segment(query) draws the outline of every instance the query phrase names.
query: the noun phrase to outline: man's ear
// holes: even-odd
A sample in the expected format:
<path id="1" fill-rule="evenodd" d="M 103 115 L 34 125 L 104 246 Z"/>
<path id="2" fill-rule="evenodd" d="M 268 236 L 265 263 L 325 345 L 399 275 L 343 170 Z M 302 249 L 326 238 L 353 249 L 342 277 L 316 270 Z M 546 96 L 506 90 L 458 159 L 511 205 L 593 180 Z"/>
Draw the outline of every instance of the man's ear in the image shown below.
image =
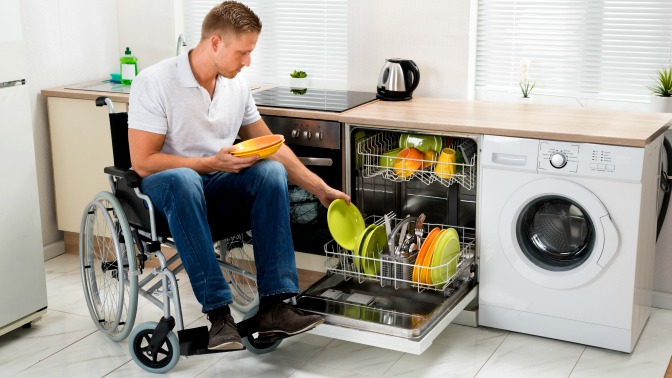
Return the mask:
<path id="1" fill-rule="evenodd" d="M 220 48 L 224 47 L 224 42 L 221 38 L 221 37 L 215 34 L 215 35 L 210 36 L 209 41 L 210 39 L 210 44 L 213 52 L 217 52 L 219 48 Z"/>

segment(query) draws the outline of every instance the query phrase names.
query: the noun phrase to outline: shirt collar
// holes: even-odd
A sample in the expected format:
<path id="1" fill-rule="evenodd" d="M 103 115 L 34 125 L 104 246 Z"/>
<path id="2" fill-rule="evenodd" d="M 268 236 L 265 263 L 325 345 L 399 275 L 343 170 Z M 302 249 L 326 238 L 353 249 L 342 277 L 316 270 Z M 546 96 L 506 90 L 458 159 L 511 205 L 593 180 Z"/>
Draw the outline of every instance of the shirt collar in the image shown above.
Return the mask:
<path id="1" fill-rule="evenodd" d="M 195 78 L 190 66 L 189 61 L 189 51 L 184 52 L 177 57 L 177 69 L 179 78 L 181 83 L 183 87 L 198 87 L 199 85 Z"/>

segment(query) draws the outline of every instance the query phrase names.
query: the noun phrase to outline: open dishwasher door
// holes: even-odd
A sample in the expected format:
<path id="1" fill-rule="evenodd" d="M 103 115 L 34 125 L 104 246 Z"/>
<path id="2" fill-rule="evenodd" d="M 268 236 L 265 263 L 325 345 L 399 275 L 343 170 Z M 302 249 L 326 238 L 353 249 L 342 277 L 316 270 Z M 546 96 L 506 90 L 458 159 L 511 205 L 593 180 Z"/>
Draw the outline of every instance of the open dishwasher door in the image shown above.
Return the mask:
<path id="1" fill-rule="evenodd" d="M 475 219 L 476 209 L 476 165 L 477 137 L 463 136 L 427 135 L 394 130 L 348 125 L 345 163 L 351 174 L 346 176 L 346 187 L 354 203 L 365 216 L 366 231 L 353 251 L 343 248 L 333 240 L 325 245 L 327 275 L 313 285 L 296 298 L 298 308 L 325 316 L 325 323 L 312 330 L 313 334 L 414 354 L 422 354 L 446 327 L 458 317 L 464 317 L 463 310 L 476 302 L 478 287 Z M 427 153 L 418 168 L 409 173 L 395 169 L 382 160 L 413 141 L 425 144 L 420 148 L 429 149 L 463 151 L 469 155 L 455 160 L 449 174 L 436 175 L 437 154 Z M 384 235 L 373 248 L 367 245 L 368 235 L 376 232 Z M 477 326 L 476 314 L 472 311 L 473 317 L 465 323 Z M 403 166 L 404 160 L 397 157 L 397 161 Z M 434 141 L 427 145 L 428 138 Z"/>

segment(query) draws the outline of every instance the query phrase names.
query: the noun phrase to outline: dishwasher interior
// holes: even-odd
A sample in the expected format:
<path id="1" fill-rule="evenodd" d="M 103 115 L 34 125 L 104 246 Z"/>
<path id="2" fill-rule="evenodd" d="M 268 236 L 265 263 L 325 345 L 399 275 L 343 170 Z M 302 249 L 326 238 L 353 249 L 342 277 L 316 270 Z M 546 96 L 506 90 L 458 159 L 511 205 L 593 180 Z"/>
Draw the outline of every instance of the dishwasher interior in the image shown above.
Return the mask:
<path id="1" fill-rule="evenodd" d="M 347 168 L 346 191 L 362 214 L 367 227 L 354 249 L 348 251 L 332 239 L 324 247 L 327 275 L 297 297 L 297 305 L 302 309 L 323 315 L 327 326 L 337 327 L 323 334 L 348 339 L 344 330 L 356 330 L 354 341 L 361 342 L 363 333 L 370 335 L 385 335 L 418 342 L 440 325 L 441 330 L 449 324 L 448 314 L 455 314 L 475 298 L 477 286 L 476 233 L 476 180 L 478 137 L 433 134 L 351 125 L 346 125 L 345 162 Z M 456 160 L 448 174 L 438 174 L 437 154 L 426 152 L 420 160 L 395 158 L 398 151 L 415 143 L 419 149 L 458 151 Z M 377 231 L 378 240 L 374 246 L 361 248 L 361 240 L 369 241 Z M 453 254 L 432 252 L 452 248 Z M 396 348 L 388 343 L 379 343 L 384 347 Z M 407 170 L 406 161 L 416 164 Z M 458 241 L 443 242 L 452 238 Z"/>

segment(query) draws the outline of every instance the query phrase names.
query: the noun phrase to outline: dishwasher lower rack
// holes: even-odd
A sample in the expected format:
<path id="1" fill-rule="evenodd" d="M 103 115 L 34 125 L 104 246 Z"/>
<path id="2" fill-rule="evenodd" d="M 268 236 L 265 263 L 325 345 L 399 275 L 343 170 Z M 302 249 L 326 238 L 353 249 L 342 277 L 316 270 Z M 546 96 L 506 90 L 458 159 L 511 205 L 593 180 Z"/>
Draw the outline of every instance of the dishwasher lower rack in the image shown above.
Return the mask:
<path id="1" fill-rule="evenodd" d="M 409 181 L 415 178 L 428 185 L 437 182 L 447 187 L 457 183 L 469 191 L 475 186 L 476 178 L 476 144 L 471 138 L 448 138 L 453 141 L 443 147 L 449 147 L 453 149 L 462 151 L 466 145 L 468 156 L 464 157 L 466 161 L 452 163 L 455 173 L 449 177 L 439 177 L 434 170 L 438 162 L 434 159 L 425 159 L 396 158 L 392 156 L 384 156 L 389 152 L 399 148 L 399 139 L 402 134 L 398 132 L 379 132 L 358 142 L 355 150 L 361 159 L 361 168 L 362 176 L 366 178 L 380 176 L 387 180 L 398 182 Z M 411 162 L 420 163 L 420 168 L 414 171 L 409 168 L 390 169 L 383 163 L 387 159 L 400 162 L 402 167 Z M 442 151 L 436 151 L 437 155 Z"/>
<path id="2" fill-rule="evenodd" d="M 412 290 L 419 292 L 426 290 L 444 292 L 445 297 L 449 297 L 454 289 L 452 283 L 459 277 L 465 277 L 473 273 L 475 257 L 475 228 L 451 226 L 441 224 L 423 223 L 423 238 L 428 235 L 433 228 L 445 229 L 454 228 L 459 236 L 460 251 L 450 260 L 434 266 L 427 266 L 417 259 L 419 254 L 416 252 L 407 257 L 396 256 L 385 249 L 378 252 L 376 257 L 354 255 L 352 251 L 343 249 L 333 239 L 323 246 L 327 258 L 325 263 L 327 272 L 341 275 L 347 280 L 351 279 L 361 283 L 365 281 L 376 281 L 383 287 L 388 286 L 395 289 Z M 383 224 L 383 218 L 373 215 L 365 219 L 365 224 Z M 359 268 L 365 264 L 369 267 L 376 267 L 366 272 Z M 402 220 L 393 218 L 391 227 Z M 441 277 L 436 281 L 430 281 L 430 277 Z"/>

